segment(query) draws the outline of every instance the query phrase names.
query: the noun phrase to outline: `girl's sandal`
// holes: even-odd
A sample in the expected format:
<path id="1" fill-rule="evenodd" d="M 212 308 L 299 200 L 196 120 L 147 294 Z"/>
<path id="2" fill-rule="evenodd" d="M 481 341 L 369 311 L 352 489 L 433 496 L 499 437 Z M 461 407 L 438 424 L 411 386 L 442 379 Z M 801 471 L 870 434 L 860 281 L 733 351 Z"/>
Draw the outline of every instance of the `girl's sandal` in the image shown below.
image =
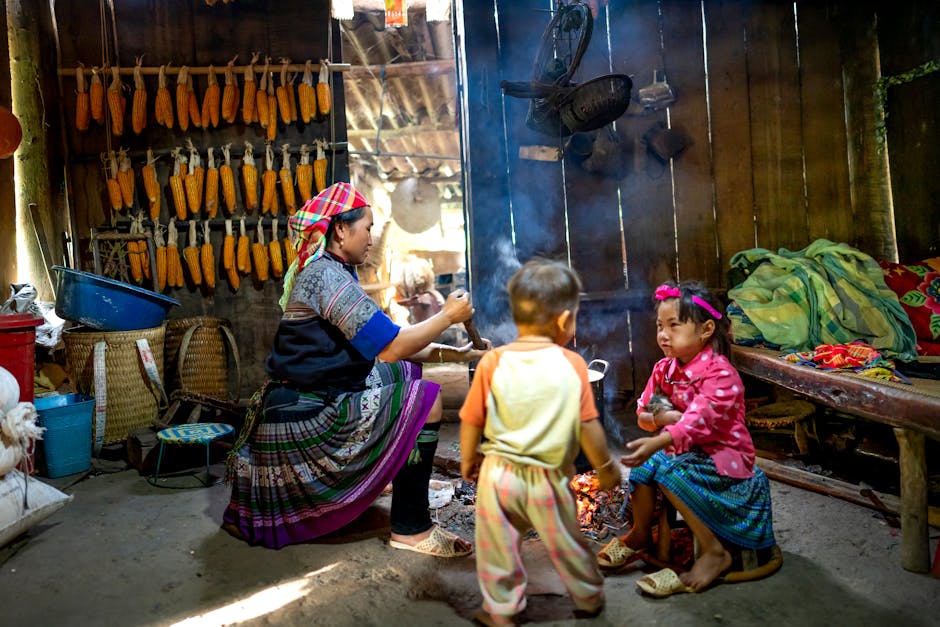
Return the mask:
<path id="1" fill-rule="evenodd" d="M 614 538 L 598 553 L 597 558 L 599 567 L 603 569 L 619 569 L 628 565 L 645 557 L 645 551 L 637 550 L 629 547 L 618 538 Z"/>
<path id="2" fill-rule="evenodd" d="M 429 536 L 415 545 L 411 545 L 393 540 L 389 540 L 389 545 L 393 548 L 412 551 L 437 557 L 448 558 L 462 557 L 468 555 L 473 551 L 472 547 L 465 549 L 458 548 L 458 537 L 442 530 L 439 526 L 434 525 Z"/>
<path id="3" fill-rule="evenodd" d="M 637 587 L 644 593 L 656 598 L 664 598 L 679 593 L 692 593 L 696 590 L 683 583 L 674 570 L 666 568 L 649 575 L 642 576 L 637 582 Z"/>

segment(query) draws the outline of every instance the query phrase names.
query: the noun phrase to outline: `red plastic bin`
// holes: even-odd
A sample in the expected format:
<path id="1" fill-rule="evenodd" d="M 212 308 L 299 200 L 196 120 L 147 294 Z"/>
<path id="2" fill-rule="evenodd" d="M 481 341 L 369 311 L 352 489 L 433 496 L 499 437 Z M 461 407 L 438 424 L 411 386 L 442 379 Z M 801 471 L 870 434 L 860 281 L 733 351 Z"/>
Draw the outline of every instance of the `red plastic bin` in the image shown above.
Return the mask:
<path id="1" fill-rule="evenodd" d="M 34 402 L 35 337 L 35 330 L 44 320 L 29 314 L 8 314 L 0 316 L 0 365 L 11 373 L 17 381 L 20 389 L 19 402 Z M 35 472 L 32 446 L 27 453 L 29 459 L 18 466 L 20 470 Z"/>

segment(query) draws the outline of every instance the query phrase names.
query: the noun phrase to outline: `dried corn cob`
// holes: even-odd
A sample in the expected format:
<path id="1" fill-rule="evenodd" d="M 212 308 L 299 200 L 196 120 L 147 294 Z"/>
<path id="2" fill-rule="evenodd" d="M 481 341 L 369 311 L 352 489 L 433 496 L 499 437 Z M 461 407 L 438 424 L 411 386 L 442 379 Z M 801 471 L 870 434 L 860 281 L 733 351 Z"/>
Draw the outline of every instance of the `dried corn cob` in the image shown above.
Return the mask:
<path id="1" fill-rule="evenodd" d="M 106 182 L 109 200 L 113 212 L 119 212 L 123 205 L 123 200 L 120 185 L 117 178 L 118 166 L 114 151 L 110 151 L 104 159 L 106 174 Z"/>
<path id="2" fill-rule="evenodd" d="M 140 241 L 131 239 L 126 241 L 126 247 L 128 264 L 130 268 L 132 280 L 138 284 L 142 281 L 143 275 L 141 265 L 141 256 L 139 250 Z M 130 234 L 135 235 L 138 233 L 139 223 L 137 219 L 131 219 Z"/>
<path id="3" fill-rule="evenodd" d="M 208 150 L 207 168 L 205 178 L 205 207 L 207 217 L 213 218 L 217 215 L 219 206 L 219 170 L 216 164 L 214 156 L 214 148 L 210 146 Z"/>
<path id="4" fill-rule="evenodd" d="M 232 291 L 237 291 L 240 286 L 240 277 L 237 268 L 231 268 L 226 271 Z"/>
<path id="5" fill-rule="evenodd" d="M 144 236 L 144 239 L 138 241 L 138 251 L 143 275 L 145 279 L 150 280 L 152 276 L 150 264 L 148 242 L 151 238 L 149 231 L 144 229 L 142 224 L 143 216 L 142 211 L 136 218 L 138 225 L 138 232 Z"/>
<path id="6" fill-rule="evenodd" d="M 269 117 L 267 92 L 269 68 L 269 59 L 266 60 L 256 92 L 255 100 L 256 116 L 262 128 L 267 128 L 269 121 Z"/>
<path id="7" fill-rule="evenodd" d="M 271 145 L 267 144 L 265 152 L 265 162 L 266 166 L 262 178 L 262 213 L 270 213 L 275 214 L 278 212 L 277 183 L 277 172 L 275 168 L 273 152 Z"/>
<path id="8" fill-rule="evenodd" d="M 296 177 L 298 190 L 300 194 L 301 204 L 305 203 L 312 198 L 313 180 L 313 167 L 309 160 L 310 148 L 307 144 L 302 144 L 300 150 L 300 161 L 296 169 Z"/>
<path id="9" fill-rule="evenodd" d="M 185 220 L 187 215 L 186 202 L 186 194 L 184 186 L 185 172 L 185 158 L 181 153 L 181 148 L 177 147 L 171 153 L 174 158 L 174 165 L 173 174 L 169 177 L 169 181 L 174 203 L 177 218 L 181 220 Z"/>
<path id="10" fill-rule="evenodd" d="M 226 144 L 222 148 L 224 158 L 224 162 L 220 169 L 219 175 L 226 207 L 229 214 L 233 214 L 236 207 L 236 202 L 235 179 L 230 157 L 230 144 Z"/>
<path id="11" fill-rule="evenodd" d="M 135 134 L 139 135 L 146 126 L 147 115 L 146 108 L 146 86 L 141 73 L 142 57 L 137 57 L 137 62 L 134 69 L 134 81 L 135 87 L 133 99 L 132 116 L 132 127 Z"/>
<path id="12" fill-rule="evenodd" d="M 235 240 L 232 227 L 232 218 L 225 219 L 225 234 L 223 240 L 223 251 L 222 264 L 224 269 L 228 270 L 235 267 Z"/>
<path id="13" fill-rule="evenodd" d="M 209 220 L 203 221 L 203 243 L 201 249 L 201 268 L 205 284 L 209 288 L 214 288 L 216 283 L 215 270 L 215 261 L 213 248 L 210 235 Z"/>
<path id="14" fill-rule="evenodd" d="M 258 61 L 259 53 L 253 53 L 250 63 L 244 68 L 244 87 L 242 93 L 242 115 L 244 124 L 249 124 L 254 121 L 258 120 L 256 105 L 257 86 L 255 80 L 254 64 Z"/>
<path id="15" fill-rule="evenodd" d="M 264 240 L 262 225 L 260 218 L 257 223 L 257 227 L 256 242 L 252 244 L 252 259 L 258 281 L 263 282 L 268 279 L 269 261 L 267 255 L 267 251 Z"/>
<path id="16" fill-rule="evenodd" d="M 171 94 L 167 86 L 167 82 L 165 72 L 165 65 L 161 65 L 158 76 L 158 88 L 155 100 L 155 119 L 158 124 L 162 124 L 167 128 L 173 129 L 174 124 L 174 118 Z"/>
<path id="17" fill-rule="evenodd" d="M 266 128 L 266 138 L 268 142 L 272 142 L 276 139 L 277 130 L 278 108 L 274 85 L 274 80 L 273 75 L 269 78 L 268 87 L 268 124 Z"/>
<path id="18" fill-rule="evenodd" d="M 187 85 L 189 75 L 187 66 L 182 66 L 178 72 L 175 96 L 176 104 L 176 112 L 180 129 L 184 132 L 188 130 L 190 121 L 189 112 L 189 93 Z"/>
<path id="19" fill-rule="evenodd" d="M 325 116 L 330 115 L 332 98 L 329 82 L 330 78 L 329 66 L 326 60 L 320 59 L 319 81 L 316 86 L 317 100 L 318 110 L 321 115 Z"/>
<path id="20" fill-rule="evenodd" d="M 90 96 L 87 90 L 85 81 L 83 65 L 79 65 L 76 69 L 76 103 L 75 126 L 78 131 L 84 131 L 88 129 L 91 117 L 90 102 Z"/>
<path id="21" fill-rule="evenodd" d="M 90 112 L 91 116 L 99 125 L 103 125 L 105 122 L 104 86 L 98 73 L 98 67 L 92 67 L 92 77 L 90 82 L 89 95 Z"/>
<path id="22" fill-rule="evenodd" d="M 147 152 L 146 163 L 143 167 L 141 172 L 145 190 L 149 201 L 149 214 L 152 221 L 157 221 L 160 215 L 161 201 L 160 185 L 157 179 L 155 167 L 155 160 L 152 149 L 148 148 Z"/>
<path id="23" fill-rule="evenodd" d="M 317 192 L 323 191 L 327 185 L 327 168 L 328 162 L 324 150 L 326 144 L 326 140 L 316 140 L 317 153 L 317 157 L 313 165 L 313 169 Z"/>
<path id="24" fill-rule="evenodd" d="M 111 128 L 112 134 L 119 137 L 123 134 L 123 116 L 126 103 L 122 92 L 123 88 L 123 84 L 120 78 L 119 68 L 115 66 L 111 68 L 112 74 L 112 81 L 107 91 L 108 110 L 111 117 Z"/>
<path id="25" fill-rule="evenodd" d="M 208 85 L 202 99 L 201 120 L 204 127 L 208 129 L 210 126 L 214 128 L 218 126 L 220 117 L 220 88 L 217 81 L 216 72 L 214 66 L 210 65 L 208 73 Z"/>
<path id="26" fill-rule="evenodd" d="M 285 268 L 289 269 L 297 257 L 297 252 L 289 238 L 286 234 L 282 241 L 282 248 L 284 252 L 285 260 Z"/>
<path id="27" fill-rule="evenodd" d="M 176 218 L 171 218 L 168 226 L 167 257 L 167 284 L 171 287 L 182 287 L 184 284 L 180 254 L 178 248 L 178 232 L 175 223 Z"/>
<path id="28" fill-rule="evenodd" d="M 309 123 L 315 117 L 317 112 L 316 97 L 316 92 L 313 81 L 312 61 L 308 59 L 305 64 L 304 72 L 298 89 L 299 109 L 300 119 L 305 123 Z"/>
<path id="29" fill-rule="evenodd" d="M 118 172 L 116 177 L 118 181 L 124 206 L 129 209 L 133 207 L 134 199 L 134 189 L 135 185 L 134 174 L 131 163 L 126 150 L 121 149 L 118 153 Z"/>
<path id="30" fill-rule="evenodd" d="M 155 258 L 156 264 L 157 286 L 157 291 L 163 291 L 167 284 L 168 279 L 167 254 L 167 250 L 160 224 L 155 221 L 154 226 Z"/>
<path id="31" fill-rule="evenodd" d="M 197 241 L 196 220 L 194 219 L 189 221 L 189 232 L 188 243 L 183 252 L 193 284 L 198 286 L 202 284 L 202 278 L 200 256 L 200 250 Z"/>
<path id="32" fill-rule="evenodd" d="M 190 120 L 196 128 L 202 128 L 204 125 L 201 115 L 199 101 L 194 89 L 194 85 L 191 73 L 187 78 L 187 103 Z"/>
<path id="33" fill-rule="evenodd" d="M 281 278 L 284 269 L 280 243 L 277 237 L 277 217 L 272 218 L 271 235 L 271 239 L 268 245 L 268 249 L 271 273 L 274 278 Z"/>
<path id="34" fill-rule="evenodd" d="M 184 179 L 184 184 L 189 211 L 194 218 L 197 217 L 201 209 L 204 184 L 205 172 L 199 154 L 191 140 L 187 140 L 187 146 L 189 150 L 190 157 L 188 171 Z"/>
<path id="35" fill-rule="evenodd" d="M 239 90 L 234 72 L 234 63 L 238 55 L 228 62 L 225 71 L 225 86 L 222 93 L 221 106 L 221 116 L 227 123 L 234 123 L 237 115 L 239 104 Z"/>
<path id="36" fill-rule="evenodd" d="M 289 144 L 282 145 L 282 166 L 279 172 L 280 183 L 283 197 L 284 197 L 285 207 L 289 215 L 293 215 L 297 208 L 292 174 L 290 168 L 290 161 Z"/>
<path id="37" fill-rule="evenodd" d="M 245 211 L 250 214 L 258 207 L 258 191 L 257 186 L 258 182 L 257 169 L 253 155 L 253 147 L 249 142 L 245 142 L 245 152 L 243 156 L 241 172 L 245 190 L 244 199 Z"/>
<path id="38" fill-rule="evenodd" d="M 286 58 L 281 58 L 282 66 L 280 74 L 280 84 L 276 89 L 276 100 L 281 121 L 285 124 L 290 124 L 293 120 L 291 116 L 291 104 L 290 102 L 293 98 L 293 87 L 289 80 L 288 71 L 290 60 Z"/>
<path id="39" fill-rule="evenodd" d="M 245 217 L 240 218 L 240 235 L 237 244 L 237 252 L 236 256 L 237 266 L 237 270 L 242 273 L 247 274 L 251 272 L 250 251 L 250 243 L 245 224 Z"/>

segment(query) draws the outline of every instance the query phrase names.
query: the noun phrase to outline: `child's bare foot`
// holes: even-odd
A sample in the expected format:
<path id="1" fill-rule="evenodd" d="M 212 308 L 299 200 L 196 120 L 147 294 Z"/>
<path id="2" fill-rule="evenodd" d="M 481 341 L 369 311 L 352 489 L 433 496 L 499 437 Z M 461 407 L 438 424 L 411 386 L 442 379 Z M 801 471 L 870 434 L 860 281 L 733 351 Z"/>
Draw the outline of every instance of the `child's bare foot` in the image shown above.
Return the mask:
<path id="1" fill-rule="evenodd" d="M 697 557 L 691 571 L 679 575 L 682 582 L 696 591 L 702 590 L 709 585 L 732 565 L 732 555 L 720 545 L 718 549 L 703 552 Z"/>

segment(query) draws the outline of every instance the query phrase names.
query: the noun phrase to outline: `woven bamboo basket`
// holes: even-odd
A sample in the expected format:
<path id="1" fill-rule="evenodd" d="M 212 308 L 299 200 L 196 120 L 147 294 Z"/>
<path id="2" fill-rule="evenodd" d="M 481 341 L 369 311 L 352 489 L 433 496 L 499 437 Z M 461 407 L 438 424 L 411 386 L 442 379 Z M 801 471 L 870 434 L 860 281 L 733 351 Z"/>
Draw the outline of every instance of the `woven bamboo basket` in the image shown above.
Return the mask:
<path id="1" fill-rule="evenodd" d="M 810 402 L 799 400 L 789 400 L 762 406 L 748 412 L 745 417 L 746 424 L 750 427 L 766 429 L 774 429 L 790 425 L 805 419 L 815 411 L 815 406 Z"/>
<path id="2" fill-rule="evenodd" d="M 162 389 L 156 391 L 147 373 L 138 350 L 137 339 L 146 339 L 152 352 L 159 379 L 163 379 L 165 325 L 153 328 L 118 332 L 103 332 L 83 327 L 66 330 L 63 334 L 68 370 L 79 392 L 95 396 L 94 347 L 100 341 L 105 342 L 105 376 L 107 397 L 106 418 L 103 439 L 104 445 L 125 441 L 131 431 L 152 425 L 154 420 L 158 418 L 161 401 L 165 400 Z"/>
<path id="3" fill-rule="evenodd" d="M 192 392 L 219 399 L 228 399 L 229 363 L 229 351 L 225 348 L 228 342 L 236 367 L 236 389 L 240 378 L 239 359 L 230 321 L 223 318 L 202 316 L 168 319 L 165 346 L 165 352 L 168 375 L 168 393 L 177 390 Z M 240 388 L 235 395 L 236 401 L 240 393 Z"/>

